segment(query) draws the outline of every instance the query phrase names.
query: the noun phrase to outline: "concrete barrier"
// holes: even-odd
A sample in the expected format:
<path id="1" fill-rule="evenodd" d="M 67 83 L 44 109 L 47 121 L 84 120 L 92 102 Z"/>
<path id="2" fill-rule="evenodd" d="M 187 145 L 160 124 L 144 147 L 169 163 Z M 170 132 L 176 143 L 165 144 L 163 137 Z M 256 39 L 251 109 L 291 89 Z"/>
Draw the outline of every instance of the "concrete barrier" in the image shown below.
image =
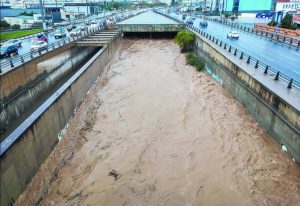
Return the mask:
<path id="1" fill-rule="evenodd" d="M 1 144 L 1 201 L 1 205 L 9 205 L 13 203 L 25 189 L 27 185 L 38 169 L 52 151 L 58 141 L 57 135 L 65 126 L 68 120 L 72 115 L 75 109 L 85 97 L 88 90 L 102 72 L 104 68 L 113 57 L 120 45 L 121 39 L 121 35 L 108 45 L 104 47 L 99 51 L 83 66 L 64 84 L 33 113 Z"/>
<path id="2" fill-rule="evenodd" d="M 280 144 L 286 146 L 290 155 L 300 164 L 300 113 L 298 107 L 299 102 L 295 101 L 297 105 L 297 108 L 279 95 L 263 84 L 246 71 L 247 64 L 243 63 L 238 60 L 234 61 L 224 54 L 222 50 L 222 47 L 212 44 L 202 37 L 196 34 L 196 46 L 195 48 L 197 56 L 205 61 L 208 67 L 208 73 L 212 75 L 217 81 L 221 82 L 225 89 L 229 91 L 236 99 L 240 101 L 270 135 L 273 138 Z M 299 90 L 295 88 L 294 94 L 296 94 L 296 97 L 292 97 L 292 92 L 289 92 L 283 85 L 282 90 L 291 95 L 291 98 L 296 98 L 299 94 Z M 281 86 L 280 84 L 277 89 Z"/>
<path id="3" fill-rule="evenodd" d="M 76 72 L 80 64 L 90 58 L 96 50 L 96 47 L 86 48 L 71 47 L 70 49 L 54 56 L 45 54 L 45 56 L 50 56 L 48 59 L 43 61 L 36 59 L 35 64 L 36 71 L 44 71 L 37 76 L 35 72 L 30 74 L 33 79 L 20 87 L 8 97 L 4 99 L 1 99 L 1 107 L 0 122 L 1 134 L 0 139 L 1 141 L 11 132 L 46 99 L 56 89 L 69 77 Z M 19 69 L 28 68 L 33 65 L 31 61 L 29 66 L 26 63 Z M 20 78 L 13 78 L 19 80 L 27 77 L 22 77 Z M 18 72 L 9 74 L 14 75 L 18 74 Z M 9 76 L 10 75 L 4 75 L 4 79 Z"/>

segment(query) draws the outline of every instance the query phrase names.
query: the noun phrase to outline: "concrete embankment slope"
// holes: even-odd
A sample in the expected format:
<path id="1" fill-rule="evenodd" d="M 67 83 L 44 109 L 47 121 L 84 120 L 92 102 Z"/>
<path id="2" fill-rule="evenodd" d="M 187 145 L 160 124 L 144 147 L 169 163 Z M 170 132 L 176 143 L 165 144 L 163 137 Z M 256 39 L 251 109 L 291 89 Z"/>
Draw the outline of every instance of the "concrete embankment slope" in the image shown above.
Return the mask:
<path id="1" fill-rule="evenodd" d="M 78 70 L 80 66 L 88 60 L 100 48 L 93 47 L 77 48 L 72 42 L 57 49 L 48 52 L 42 55 L 38 58 L 35 58 L 1 75 L 1 113 L 0 118 L 1 136 L 0 140 L 2 141 L 20 124 L 44 101 L 69 78 Z"/>
<path id="2" fill-rule="evenodd" d="M 103 70 L 103 69 L 112 58 L 120 46 L 121 40 L 120 35 L 108 45 L 102 48 L 67 81 L 49 98 L 34 112 L 15 130 L 1 143 L 1 205 L 9 205 L 15 202 L 19 196 L 25 189 L 27 185 L 38 170 L 40 166 L 45 160 L 51 152 L 59 140 L 59 134 L 66 125 L 72 116 L 76 107 L 79 105 L 89 89 Z"/>
<path id="3" fill-rule="evenodd" d="M 252 66 L 241 60 L 218 45 L 213 43 L 196 33 L 195 32 L 196 38 L 195 48 L 198 57 L 203 59 L 207 64 L 207 71 L 218 81 L 236 98 L 240 101 L 257 120 L 268 133 L 280 144 L 285 146 L 289 154 L 298 162 L 300 162 L 300 90 L 296 88 L 288 89 L 286 84 L 280 81 L 275 81 L 274 77 L 266 75 L 256 69 Z"/>

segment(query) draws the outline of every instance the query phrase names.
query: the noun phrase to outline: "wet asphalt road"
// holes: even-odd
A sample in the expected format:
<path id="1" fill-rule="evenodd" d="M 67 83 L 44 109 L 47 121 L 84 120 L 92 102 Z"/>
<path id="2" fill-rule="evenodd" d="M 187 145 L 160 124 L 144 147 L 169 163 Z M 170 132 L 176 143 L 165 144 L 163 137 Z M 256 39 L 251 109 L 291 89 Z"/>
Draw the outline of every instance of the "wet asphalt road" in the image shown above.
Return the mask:
<path id="1" fill-rule="evenodd" d="M 232 30 L 231 27 L 226 26 L 218 23 L 208 21 L 208 28 L 203 28 L 199 27 L 200 18 L 195 19 L 193 25 L 198 28 L 212 35 L 233 46 L 251 56 L 269 65 L 292 78 L 300 82 L 300 51 L 297 51 L 296 48 L 277 42 L 252 34 L 238 30 L 240 36 L 239 40 L 233 40 L 227 38 L 227 33 Z M 171 14 L 175 18 L 181 19 L 181 15 Z"/>

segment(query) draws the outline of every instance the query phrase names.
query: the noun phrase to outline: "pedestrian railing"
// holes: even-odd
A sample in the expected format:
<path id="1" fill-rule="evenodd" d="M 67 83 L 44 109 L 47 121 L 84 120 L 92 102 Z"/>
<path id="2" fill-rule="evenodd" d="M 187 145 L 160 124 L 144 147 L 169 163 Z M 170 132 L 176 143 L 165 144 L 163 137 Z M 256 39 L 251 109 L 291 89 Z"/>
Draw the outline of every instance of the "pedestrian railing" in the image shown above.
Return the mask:
<path id="1" fill-rule="evenodd" d="M 91 28 L 89 29 L 84 31 L 84 34 L 80 33 L 82 34 L 76 36 L 63 38 L 64 39 L 59 40 L 47 45 L 47 47 L 42 50 L 35 51 L 31 51 L 21 55 L 17 55 L 7 59 L 2 60 L 1 62 L 0 73 L 1 74 L 10 70 L 11 69 L 21 65 L 22 64 L 40 56 L 48 52 L 58 48 L 72 42 L 80 39 L 84 37 L 92 34 L 99 31 L 104 30 L 104 25 L 100 27 Z"/>
<path id="2" fill-rule="evenodd" d="M 281 80 L 287 83 L 287 88 L 290 89 L 293 87 L 300 89 L 300 82 L 292 78 L 269 65 L 251 56 L 231 45 L 197 28 L 195 26 L 186 24 L 186 28 L 187 27 L 213 43 L 217 45 L 230 53 L 231 53 L 242 61 L 243 61 L 250 65 L 253 65 L 255 69 L 260 70 L 266 75 L 269 75 L 273 77 L 275 81 Z"/>
<path id="3" fill-rule="evenodd" d="M 238 23 L 232 22 L 226 21 L 228 20 L 223 20 L 209 17 L 205 17 L 201 16 L 200 18 L 204 18 L 206 20 L 222 24 L 226 26 L 230 27 L 257 35 L 276 41 L 292 46 L 297 48 L 297 52 L 299 50 L 300 44 L 300 39 L 294 38 L 293 37 L 280 34 L 279 34 L 275 32 L 266 31 L 248 27 L 244 25 Z"/>

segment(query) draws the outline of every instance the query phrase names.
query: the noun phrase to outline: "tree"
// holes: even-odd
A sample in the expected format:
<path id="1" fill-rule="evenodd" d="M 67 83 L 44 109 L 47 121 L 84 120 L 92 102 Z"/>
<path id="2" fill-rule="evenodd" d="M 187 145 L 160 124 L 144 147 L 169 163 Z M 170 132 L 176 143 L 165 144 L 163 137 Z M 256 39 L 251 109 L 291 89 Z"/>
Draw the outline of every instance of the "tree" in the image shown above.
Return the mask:
<path id="1" fill-rule="evenodd" d="M 177 34 L 174 40 L 176 44 L 178 44 L 180 46 L 181 52 L 185 52 L 192 51 L 193 49 L 194 44 L 195 40 L 195 36 L 194 33 L 188 31 L 184 29 L 181 29 Z"/>
<path id="2" fill-rule="evenodd" d="M 282 28 L 291 29 L 295 30 L 296 29 L 295 26 L 294 27 L 292 20 L 293 22 L 293 18 L 292 14 L 286 14 L 284 18 L 282 20 L 280 26 Z"/>
<path id="3" fill-rule="evenodd" d="M 20 29 L 20 25 L 16 24 L 15 24 L 11 26 L 11 29 L 17 30 Z"/>
<path id="4" fill-rule="evenodd" d="M 6 29 L 10 27 L 10 23 L 9 25 L 5 20 L 0 20 L 0 28 L 1 30 Z"/>
<path id="5" fill-rule="evenodd" d="M 275 26 L 278 24 L 273 20 L 272 20 L 266 25 L 274 27 Z"/>

